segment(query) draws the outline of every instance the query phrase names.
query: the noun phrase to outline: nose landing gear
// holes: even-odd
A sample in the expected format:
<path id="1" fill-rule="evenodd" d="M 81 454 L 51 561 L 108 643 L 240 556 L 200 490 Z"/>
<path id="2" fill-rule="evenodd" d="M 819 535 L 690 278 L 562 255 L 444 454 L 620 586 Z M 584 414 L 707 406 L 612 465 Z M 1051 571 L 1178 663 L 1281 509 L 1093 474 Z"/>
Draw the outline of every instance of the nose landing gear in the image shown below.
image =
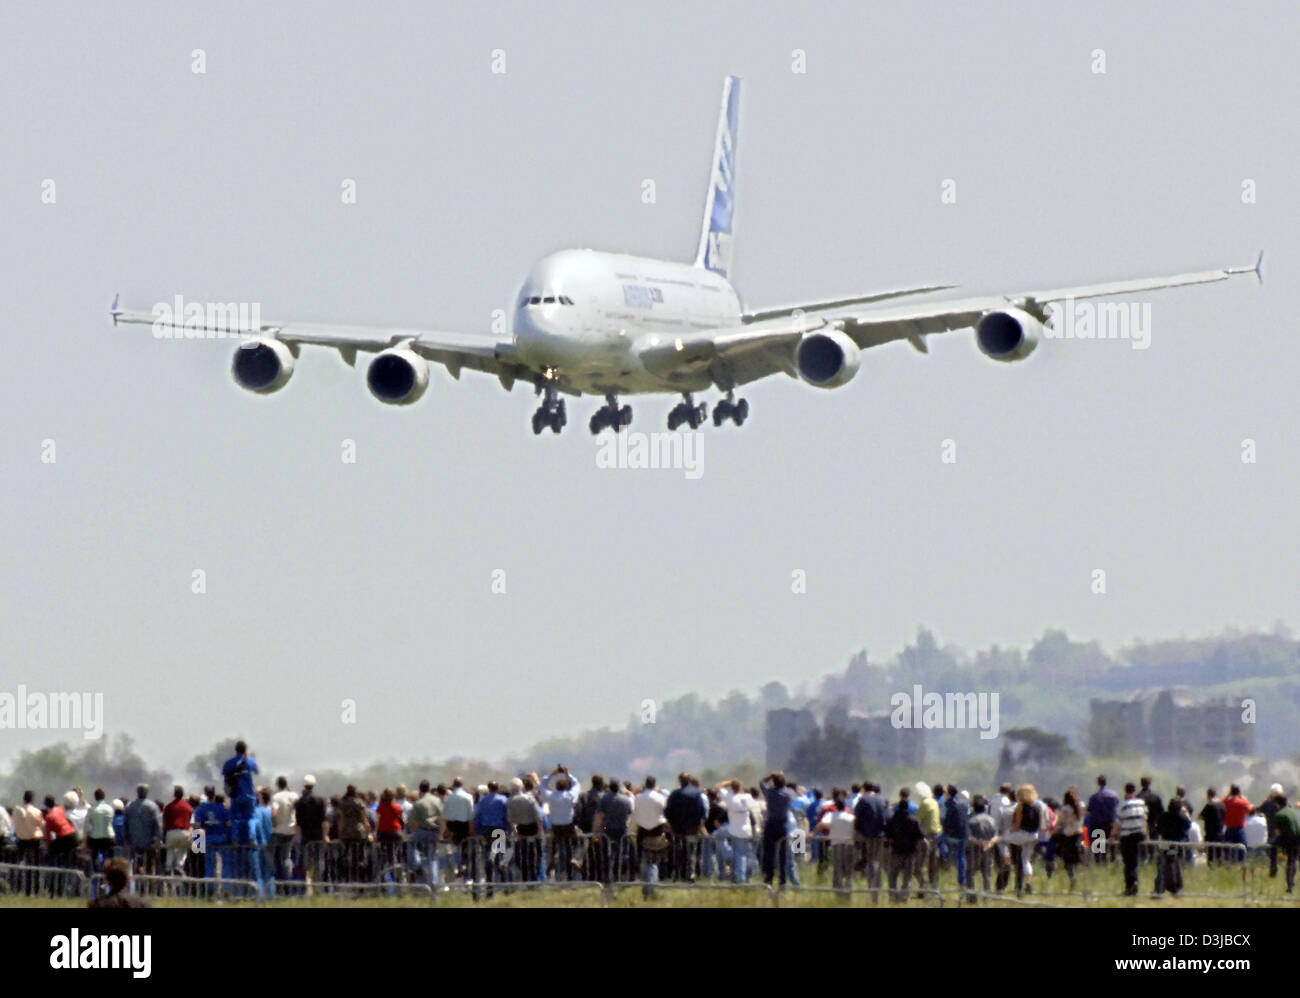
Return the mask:
<path id="1" fill-rule="evenodd" d="M 540 434 L 544 428 L 549 427 L 557 435 L 567 422 L 567 418 L 564 400 L 558 397 L 558 390 L 553 376 L 548 376 L 544 386 L 545 396 L 542 403 L 532 416 L 532 427 L 535 435 Z"/>

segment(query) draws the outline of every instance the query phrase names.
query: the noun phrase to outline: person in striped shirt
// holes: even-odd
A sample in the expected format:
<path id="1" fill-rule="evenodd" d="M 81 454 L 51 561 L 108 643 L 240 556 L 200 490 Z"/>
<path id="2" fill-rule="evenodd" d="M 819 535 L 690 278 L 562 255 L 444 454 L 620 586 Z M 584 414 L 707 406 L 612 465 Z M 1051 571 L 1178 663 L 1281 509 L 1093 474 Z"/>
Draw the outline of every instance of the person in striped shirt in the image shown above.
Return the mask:
<path id="1" fill-rule="evenodd" d="M 1118 834 L 1124 867 L 1125 894 L 1131 896 L 1138 894 L 1138 866 L 1140 846 L 1147 835 L 1147 807 L 1144 801 L 1137 796 L 1135 785 L 1130 782 L 1125 785 L 1125 799 L 1121 802 L 1117 815 Z"/>

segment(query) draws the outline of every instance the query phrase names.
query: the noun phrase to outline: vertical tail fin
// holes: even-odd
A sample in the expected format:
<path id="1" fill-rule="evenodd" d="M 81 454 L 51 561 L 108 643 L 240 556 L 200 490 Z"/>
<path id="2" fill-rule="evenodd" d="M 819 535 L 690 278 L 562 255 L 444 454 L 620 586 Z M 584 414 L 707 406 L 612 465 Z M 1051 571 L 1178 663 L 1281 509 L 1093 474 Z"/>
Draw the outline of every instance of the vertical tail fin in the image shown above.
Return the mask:
<path id="1" fill-rule="evenodd" d="M 732 267 L 736 151 L 739 117 L 740 77 L 728 76 L 724 82 L 709 184 L 695 264 L 729 278 Z"/>

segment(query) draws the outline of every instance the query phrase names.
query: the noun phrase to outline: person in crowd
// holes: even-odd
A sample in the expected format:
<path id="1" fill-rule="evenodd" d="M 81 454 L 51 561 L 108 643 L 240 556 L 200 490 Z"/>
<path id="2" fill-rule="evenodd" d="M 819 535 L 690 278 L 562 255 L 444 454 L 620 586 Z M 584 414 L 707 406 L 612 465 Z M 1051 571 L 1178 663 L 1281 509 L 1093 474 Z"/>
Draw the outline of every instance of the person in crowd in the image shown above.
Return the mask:
<path id="1" fill-rule="evenodd" d="M 190 852 L 191 838 L 191 831 L 194 809 L 185 798 L 183 787 L 177 784 L 173 789 L 173 798 L 162 810 L 163 843 L 166 849 L 164 869 L 168 875 L 177 876 L 183 875 L 185 862 Z"/>
<path id="2" fill-rule="evenodd" d="M 1206 852 L 1207 864 L 1213 864 L 1222 858 L 1216 846 L 1224 841 L 1226 810 L 1224 803 L 1218 799 L 1215 787 L 1207 788 L 1206 802 L 1199 815 L 1204 827 L 1204 839 L 1207 844 Z"/>
<path id="3" fill-rule="evenodd" d="M 661 864 L 669 856 L 670 844 L 670 826 L 666 818 L 667 797 L 657 788 L 656 778 L 652 775 L 647 775 L 640 793 L 635 795 L 633 803 L 633 816 L 636 827 L 636 844 L 639 861 L 639 877 L 644 884 L 653 884 L 659 881 Z M 647 885 L 643 889 L 643 896 L 648 897 L 653 896 L 653 889 Z"/>
<path id="4" fill-rule="evenodd" d="M 68 819 L 76 830 L 79 839 L 85 839 L 85 823 L 90 807 L 80 786 L 64 794 L 64 808 Z"/>
<path id="5" fill-rule="evenodd" d="M 1012 861 L 1016 863 L 1016 894 L 1032 893 L 1033 859 L 1038 842 L 1050 834 L 1050 820 L 1045 803 L 1039 797 L 1033 784 L 1023 784 L 1016 792 L 1016 804 L 1012 810 L 1011 827 L 1006 833 L 1000 832 L 995 842 L 1004 842 L 1012 848 Z"/>
<path id="6" fill-rule="evenodd" d="M 832 810 L 823 816 L 816 827 L 815 834 L 826 838 L 829 842 L 831 854 L 833 888 L 845 894 L 849 894 L 854 870 L 855 844 L 855 830 L 854 813 L 847 808 L 847 795 L 841 791 L 833 797 Z"/>
<path id="7" fill-rule="evenodd" d="M 1186 842 L 1191 820 L 1185 801 L 1176 795 L 1162 808 L 1159 820 L 1151 837 L 1162 842 L 1156 864 L 1154 894 L 1160 897 L 1167 889 L 1175 898 L 1183 889 L 1182 865 L 1183 850 L 1181 846 L 1167 844 Z"/>
<path id="8" fill-rule="evenodd" d="M 341 878 L 346 882 L 354 882 L 362 878 L 368 867 L 366 846 L 374 840 L 364 798 L 353 784 L 349 784 L 338 803 L 336 820 L 337 830 L 337 839 L 340 844 L 338 861 Z"/>
<path id="9" fill-rule="evenodd" d="M 1280 806 L 1274 815 L 1273 821 L 1277 834 L 1277 844 L 1285 869 L 1286 893 L 1290 894 L 1294 892 L 1297 867 L 1297 858 L 1300 853 L 1300 811 L 1282 795 L 1279 801 Z"/>
<path id="10" fill-rule="evenodd" d="M 1124 867 L 1124 894 L 1134 897 L 1138 892 L 1138 867 L 1141 845 L 1147 836 L 1146 805 L 1137 795 L 1137 786 L 1128 782 L 1125 786 L 1125 797 L 1118 810 L 1115 828 L 1111 837 L 1118 836 Z"/>
<path id="11" fill-rule="evenodd" d="M 1085 824 L 1094 855 L 1099 855 L 1097 841 L 1100 836 L 1102 848 L 1099 854 L 1108 860 L 1112 860 L 1114 851 L 1109 840 L 1112 838 L 1120 803 L 1117 794 L 1107 786 L 1107 779 L 1104 774 L 1097 777 L 1097 790 L 1089 799 L 1085 816 Z"/>
<path id="12" fill-rule="evenodd" d="M 942 835 L 942 826 L 940 804 L 932 787 L 921 780 L 916 784 L 917 804 L 917 818 L 925 837 L 923 844 L 918 849 L 917 857 L 918 867 L 916 871 L 918 886 L 934 888 L 938 887 L 938 868 L 940 856 L 940 842 Z"/>
<path id="13" fill-rule="evenodd" d="M 126 839 L 125 802 L 120 798 L 115 798 L 112 802 L 114 813 L 112 825 L 114 834 L 115 846 L 120 849 L 128 848 Z"/>
<path id="14" fill-rule="evenodd" d="M 253 777 L 260 772 L 255 758 L 243 740 L 238 740 L 234 747 L 234 755 L 223 763 L 222 774 L 230 809 L 233 846 L 231 853 L 233 878 L 243 880 L 250 879 L 252 855 L 256 833 L 256 811 L 258 804 L 258 796 Z"/>
<path id="15" fill-rule="evenodd" d="M 970 804 L 959 792 L 955 785 L 949 784 L 946 792 L 942 818 L 943 841 L 949 856 L 955 860 L 959 886 L 970 887 L 968 864 Z M 937 876 L 933 886 L 938 886 Z"/>
<path id="16" fill-rule="evenodd" d="M 754 821 L 754 801 L 752 796 L 743 786 L 740 780 L 734 779 L 718 784 L 717 789 L 727 816 L 726 832 L 728 853 L 730 857 L 732 883 L 747 883 L 750 875 L 754 854 L 753 848 L 755 833 L 760 826 Z"/>
<path id="17" fill-rule="evenodd" d="M 707 799 L 689 772 L 681 772 L 678 777 L 678 787 L 668 795 L 664 813 L 672 833 L 672 853 L 671 868 L 678 879 L 689 882 L 695 879 L 696 858 L 695 851 L 702 848 L 699 844 L 705 832 L 704 826 L 708 813 Z"/>
<path id="18" fill-rule="evenodd" d="M 1159 838 L 1158 833 L 1159 822 L 1164 809 L 1160 796 L 1151 788 L 1152 778 L 1144 775 L 1140 780 L 1140 788 L 1138 796 L 1144 803 L 1147 809 L 1148 837 L 1153 840 Z"/>
<path id="19" fill-rule="evenodd" d="M 610 777 L 607 783 L 607 788 L 600 800 L 598 809 L 593 818 L 593 835 L 600 843 L 598 878 L 604 882 L 623 878 L 630 870 L 626 855 L 625 842 L 633 809 L 632 797 L 616 778 Z"/>
<path id="20" fill-rule="evenodd" d="M 915 856 L 924 839 L 924 833 L 915 814 L 910 809 L 910 790 L 904 786 L 899 792 L 899 800 L 885 828 L 885 834 L 890 846 L 889 885 L 893 902 L 898 903 L 905 901 L 910 891 L 911 881 L 915 866 Z M 902 887 L 898 888 L 900 874 L 902 879 Z"/>
<path id="21" fill-rule="evenodd" d="M 1242 794 L 1238 785 L 1232 783 L 1227 797 L 1223 799 L 1224 811 L 1224 825 L 1223 842 L 1243 846 L 1247 845 L 1245 830 L 1247 821 L 1253 810 L 1253 804 Z"/>
<path id="22" fill-rule="evenodd" d="M 1070 892 L 1076 888 L 1076 874 L 1083 857 L 1082 845 L 1085 810 L 1081 803 L 1079 789 L 1072 785 L 1066 791 L 1060 807 L 1056 812 L 1057 827 L 1054 833 L 1057 854 L 1061 859 L 1068 877 Z"/>
<path id="23" fill-rule="evenodd" d="M 109 858 L 103 866 L 104 879 L 108 887 L 108 891 L 90 900 L 87 906 L 91 908 L 150 908 L 149 902 L 130 892 L 131 866 L 126 858 Z"/>
<path id="24" fill-rule="evenodd" d="M 193 827 L 201 831 L 200 848 L 204 855 L 205 876 L 210 879 L 216 876 L 219 867 L 222 876 L 228 878 L 232 876 L 229 860 L 229 845 L 231 841 L 231 818 L 223 795 L 217 794 L 214 787 L 207 786 L 204 793 L 205 799 L 195 811 L 192 818 Z"/>
<path id="25" fill-rule="evenodd" d="M 441 794 L 432 787 L 429 780 L 425 779 L 418 784 L 418 795 L 413 802 L 407 817 L 407 824 L 410 868 L 418 873 L 426 884 L 433 888 L 439 885 L 439 866 L 438 843 L 445 836 L 444 799 L 447 788 L 440 786 Z"/>
<path id="26" fill-rule="evenodd" d="M 384 787 L 377 802 L 376 815 L 376 839 L 380 846 L 380 863 L 383 868 L 388 869 L 398 865 L 403 854 L 404 832 L 404 817 L 402 807 L 392 788 Z"/>
<path id="27" fill-rule="evenodd" d="M 880 786 L 872 781 L 864 781 L 857 803 L 854 807 L 855 837 L 861 856 L 860 863 L 873 903 L 877 903 L 882 885 L 884 857 L 885 829 L 889 819 L 888 805 L 880 793 Z"/>
<path id="28" fill-rule="evenodd" d="M 971 814 L 968 825 L 972 866 L 969 875 L 968 889 L 973 893 L 975 867 L 979 869 L 982 881 L 982 892 L 986 895 L 990 892 L 995 840 L 998 833 L 997 823 L 988 812 L 988 801 L 982 794 L 976 794 L 971 803 Z"/>
<path id="29" fill-rule="evenodd" d="M 1265 818 L 1269 858 L 1269 878 L 1276 878 L 1278 873 L 1278 851 L 1274 821 L 1274 816 L 1281 806 L 1280 801 L 1285 800 L 1285 793 L 1281 784 L 1275 783 L 1269 787 L 1267 799 L 1255 808 L 1254 814 Z"/>
<path id="30" fill-rule="evenodd" d="M 114 808 L 107 799 L 103 788 L 99 787 L 93 792 L 94 802 L 87 813 L 85 828 L 89 867 L 90 871 L 102 869 L 103 863 L 114 855 L 115 840 L 113 829 Z"/>
<path id="31" fill-rule="evenodd" d="M 282 775 L 276 778 L 276 790 L 271 799 L 273 848 L 274 852 L 274 875 L 277 881 L 288 882 L 293 877 L 293 847 L 298 837 L 297 810 L 298 794 L 290 789 L 287 777 Z"/>
<path id="32" fill-rule="evenodd" d="M 1014 791 L 1010 783 L 1003 783 L 1000 787 L 998 793 L 990 803 L 990 814 L 996 824 L 997 832 L 994 841 L 996 858 L 998 866 L 995 888 L 998 893 L 1004 891 L 1010 881 L 1013 862 L 1018 863 L 1019 859 L 1017 848 L 1004 839 L 1012 832 L 1016 804 Z M 1017 880 L 1021 879 L 1018 872 Z"/>
<path id="33" fill-rule="evenodd" d="M 159 848 L 163 838 L 162 811 L 155 802 L 148 797 L 149 785 L 142 783 L 137 786 L 136 797 L 125 809 L 125 825 L 126 843 L 130 851 L 133 869 L 139 874 L 157 874 L 159 858 Z"/>
<path id="34" fill-rule="evenodd" d="M 534 881 L 538 879 L 541 861 L 541 837 L 543 830 L 543 812 L 534 793 L 536 789 L 533 778 L 529 776 L 512 780 L 512 793 L 507 802 L 506 812 L 507 822 L 514 834 L 515 848 L 514 859 L 523 881 Z"/>
<path id="35" fill-rule="evenodd" d="M 787 784 L 785 773 L 775 770 L 759 782 L 759 788 L 764 798 L 765 812 L 762 827 L 762 847 L 761 866 L 764 882 L 770 885 L 776 875 L 779 865 L 779 881 L 781 886 L 785 886 L 787 879 L 787 867 L 783 850 L 789 848 L 788 831 L 788 817 L 797 795 Z"/>

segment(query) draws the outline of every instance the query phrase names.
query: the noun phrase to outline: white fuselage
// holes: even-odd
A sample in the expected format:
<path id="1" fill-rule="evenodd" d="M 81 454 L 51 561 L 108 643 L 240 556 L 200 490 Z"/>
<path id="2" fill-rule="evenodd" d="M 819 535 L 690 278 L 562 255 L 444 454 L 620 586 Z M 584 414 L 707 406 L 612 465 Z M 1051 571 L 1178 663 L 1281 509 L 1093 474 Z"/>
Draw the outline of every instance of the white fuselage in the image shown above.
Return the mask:
<path id="1" fill-rule="evenodd" d="M 589 394 L 625 394 L 681 391 L 681 387 L 645 370 L 638 359 L 639 349 L 673 342 L 677 337 L 741 326 L 741 307 L 737 293 L 727 280 L 710 270 L 688 264 L 589 250 L 564 250 L 545 257 L 534 266 L 514 303 L 513 340 L 518 359 L 537 372 L 553 369 L 567 386 Z M 708 387 L 707 377 L 698 387 Z"/>

